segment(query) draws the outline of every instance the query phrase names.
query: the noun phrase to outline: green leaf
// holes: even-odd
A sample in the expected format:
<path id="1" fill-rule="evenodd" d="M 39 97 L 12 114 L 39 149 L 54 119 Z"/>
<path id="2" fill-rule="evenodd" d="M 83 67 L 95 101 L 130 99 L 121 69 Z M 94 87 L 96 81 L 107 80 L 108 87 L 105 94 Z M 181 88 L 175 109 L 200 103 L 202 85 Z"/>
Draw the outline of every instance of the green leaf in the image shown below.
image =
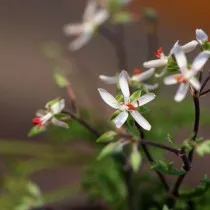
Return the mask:
<path id="1" fill-rule="evenodd" d="M 162 210 L 169 210 L 168 206 L 166 205 L 164 205 Z"/>
<path id="2" fill-rule="evenodd" d="M 192 140 L 191 139 L 187 139 L 183 141 L 185 142 L 182 143 L 182 145 L 185 149 L 185 152 L 188 152 L 192 150 L 194 146 Z"/>
<path id="3" fill-rule="evenodd" d="M 30 130 L 27 136 L 30 137 L 32 137 L 41 133 L 45 131 L 47 129 L 43 128 L 45 127 L 33 126 Z"/>
<path id="4" fill-rule="evenodd" d="M 141 113 L 146 113 L 150 112 L 150 109 L 144 106 L 140 106 L 136 109 Z"/>
<path id="5" fill-rule="evenodd" d="M 56 98 L 50 101 L 45 105 L 49 107 L 50 107 L 56 103 L 59 102 L 60 98 L 59 96 L 58 98 Z"/>
<path id="6" fill-rule="evenodd" d="M 130 158 L 130 162 L 134 172 L 137 172 L 142 162 L 142 157 L 139 151 L 138 150 L 134 150 L 131 154 Z"/>
<path id="7" fill-rule="evenodd" d="M 169 73 L 174 73 L 178 71 L 179 69 L 177 64 L 175 60 L 173 59 L 169 59 L 168 63 L 167 64 L 167 69 Z"/>
<path id="8" fill-rule="evenodd" d="M 54 72 L 54 78 L 56 82 L 57 85 L 62 88 L 66 87 L 70 84 L 69 83 L 66 77 L 60 73 L 56 72 L 55 74 Z"/>
<path id="9" fill-rule="evenodd" d="M 153 20 L 157 20 L 158 16 L 158 14 L 156 10 L 154 8 L 150 7 L 145 7 L 143 12 L 145 17 L 149 19 L 155 21 Z"/>
<path id="10" fill-rule="evenodd" d="M 62 113 L 58 113 L 60 114 L 56 114 L 55 117 L 56 118 L 62 121 L 64 121 L 70 119 L 70 116 L 68 114 Z"/>
<path id="11" fill-rule="evenodd" d="M 208 50 L 209 52 L 210 48 L 210 42 L 207 41 L 201 46 L 202 50 Z"/>
<path id="12" fill-rule="evenodd" d="M 168 133 L 167 136 L 167 141 L 172 144 L 174 144 L 174 141 L 172 136 L 170 136 L 172 135 Z"/>
<path id="13" fill-rule="evenodd" d="M 202 142 L 197 144 L 196 149 L 197 154 L 200 156 L 204 156 L 206 154 L 210 154 L 210 140 L 206 140 Z"/>
<path id="14" fill-rule="evenodd" d="M 121 1 L 117 0 L 110 0 L 109 3 L 109 7 L 112 12 L 112 10 L 116 10 L 120 9 L 120 8 L 122 5 Z"/>
<path id="15" fill-rule="evenodd" d="M 130 97 L 130 101 L 131 103 L 137 100 L 137 98 L 138 100 L 141 95 L 141 92 L 143 91 L 139 90 L 137 91 L 135 91 Z"/>
<path id="16" fill-rule="evenodd" d="M 127 12 L 125 11 L 120 11 L 115 13 L 114 12 L 112 19 L 113 22 L 116 23 L 127 23 L 131 21 L 132 19 L 131 15 Z"/>
<path id="17" fill-rule="evenodd" d="M 151 166 L 150 168 L 165 174 L 173 175 L 177 176 L 180 175 L 184 175 L 186 173 L 185 170 L 182 169 L 180 170 L 173 168 L 173 162 L 166 163 L 166 162 L 160 160 L 158 161 Z"/>
<path id="18" fill-rule="evenodd" d="M 181 192 L 180 194 L 180 198 L 187 199 L 185 198 L 189 198 L 191 199 L 195 197 L 199 197 L 202 196 L 209 190 L 210 186 L 210 180 L 206 174 L 202 180 L 201 179 L 201 184 L 195 187 L 191 191 L 185 192 Z"/>
<path id="19" fill-rule="evenodd" d="M 117 134 L 115 131 L 110 131 L 106 132 L 97 139 L 96 142 L 100 142 L 98 143 L 103 142 L 107 143 L 113 141 L 114 141 Z"/>
<path id="20" fill-rule="evenodd" d="M 104 147 L 100 153 L 97 158 L 99 160 L 103 158 L 112 154 L 118 153 L 122 151 L 122 145 L 118 142 L 113 142 L 115 143 L 110 143 Z"/>
<path id="21" fill-rule="evenodd" d="M 109 120 L 110 121 L 111 121 L 117 117 L 117 116 L 122 112 L 118 110 L 114 112 L 111 116 Z"/>
<path id="22" fill-rule="evenodd" d="M 122 102 L 123 102 L 124 98 L 125 97 L 121 94 L 118 94 L 115 98 L 119 103 Z"/>

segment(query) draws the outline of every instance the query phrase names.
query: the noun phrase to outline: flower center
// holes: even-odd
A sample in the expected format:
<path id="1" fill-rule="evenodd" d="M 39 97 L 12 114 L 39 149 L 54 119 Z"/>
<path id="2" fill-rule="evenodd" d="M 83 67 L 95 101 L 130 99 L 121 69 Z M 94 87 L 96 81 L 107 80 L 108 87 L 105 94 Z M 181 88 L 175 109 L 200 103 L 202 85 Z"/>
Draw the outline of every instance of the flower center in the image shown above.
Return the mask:
<path id="1" fill-rule="evenodd" d="M 186 84 L 188 81 L 188 80 L 184 75 L 180 74 L 180 75 L 175 76 L 175 78 L 177 82 Z"/>
<path id="2" fill-rule="evenodd" d="M 161 58 L 162 54 L 163 54 L 163 50 L 162 47 L 158 49 L 155 53 L 155 57 L 160 58 Z"/>
<path id="3" fill-rule="evenodd" d="M 42 126 L 42 122 L 40 118 L 36 117 L 32 119 L 33 124 L 39 126 L 39 127 Z"/>
<path id="4" fill-rule="evenodd" d="M 133 75 L 137 75 L 142 73 L 143 72 L 142 69 L 138 68 L 135 68 L 133 71 Z"/>
<path id="5" fill-rule="evenodd" d="M 129 110 L 136 110 L 135 106 L 133 104 L 129 103 L 127 104 L 126 105 L 128 109 Z"/>

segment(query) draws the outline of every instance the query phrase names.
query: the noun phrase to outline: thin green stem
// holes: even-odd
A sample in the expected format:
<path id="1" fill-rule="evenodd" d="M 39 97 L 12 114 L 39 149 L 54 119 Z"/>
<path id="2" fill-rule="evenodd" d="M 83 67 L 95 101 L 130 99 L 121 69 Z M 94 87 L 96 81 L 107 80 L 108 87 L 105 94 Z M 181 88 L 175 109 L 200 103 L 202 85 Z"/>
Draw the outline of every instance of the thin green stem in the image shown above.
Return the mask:
<path id="1" fill-rule="evenodd" d="M 63 111 L 63 113 L 65 113 L 69 115 L 69 116 L 80 124 L 96 136 L 99 137 L 100 135 L 100 133 L 94 128 L 84 120 L 74 114 L 70 111 L 69 110 L 67 111 Z"/>
<path id="2" fill-rule="evenodd" d="M 200 118 L 200 108 L 199 99 L 195 92 L 195 94 L 193 96 L 194 107 L 195 111 L 195 117 L 193 131 L 194 133 L 192 139 L 193 141 L 197 141 L 196 140 L 198 133 Z M 179 189 L 184 179 L 187 174 L 186 172 L 186 174 L 178 176 L 178 177 L 172 190 L 171 195 L 172 195 L 168 200 L 168 204 L 169 208 L 173 208 L 173 207 L 175 204 L 176 199 L 179 195 Z M 192 161 L 193 159 L 194 149 L 192 149 L 189 153 L 188 158 L 189 164 L 187 168 L 186 169 L 186 164 L 183 168 L 187 173 L 191 168 Z M 184 151 L 184 148 L 183 149 Z"/>
<path id="3" fill-rule="evenodd" d="M 143 151 L 145 155 L 151 164 L 154 164 L 155 162 L 146 145 L 145 144 L 141 144 Z M 165 178 L 163 174 L 158 171 L 155 171 L 157 175 L 162 183 L 166 191 L 167 192 L 168 192 L 170 188 L 169 187 Z M 140 134 L 141 140 L 142 141 L 143 139 L 145 143 L 146 140 L 144 140 L 144 133 L 142 129 L 138 124 L 138 123 L 135 122 L 136 126 L 138 129 Z"/>

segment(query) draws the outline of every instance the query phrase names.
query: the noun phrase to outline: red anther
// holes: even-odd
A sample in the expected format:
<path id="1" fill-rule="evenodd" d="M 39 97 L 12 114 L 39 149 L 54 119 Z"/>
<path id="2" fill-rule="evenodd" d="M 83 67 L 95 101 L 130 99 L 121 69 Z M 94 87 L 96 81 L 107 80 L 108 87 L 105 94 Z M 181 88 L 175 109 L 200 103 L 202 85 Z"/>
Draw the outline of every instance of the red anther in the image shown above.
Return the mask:
<path id="1" fill-rule="evenodd" d="M 130 103 L 128 104 L 125 105 L 128 107 L 128 110 L 136 110 L 135 106 L 133 104 Z"/>
<path id="2" fill-rule="evenodd" d="M 163 53 L 163 49 L 161 48 L 159 48 L 155 53 L 155 57 L 160 58 L 161 58 L 161 57 Z"/>
<path id="3" fill-rule="evenodd" d="M 135 68 L 133 71 L 133 75 L 137 75 L 142 73 L 143 72 L 142 69 L 138 68 Z"/>
<path id="4" fill-rule="evenodd" d="M 36 125 L 41 126 L 42 124 L 42 122 L 40 118 L 36 117 L 32 119 L 33 124 Z"/>
<path id="5" fill-rule="evenodd" d="M 180 75 L 175 76 L 175 78 L 177 82 L 186 84 L 188 81 L 184 76 L 180 74 Z"/>

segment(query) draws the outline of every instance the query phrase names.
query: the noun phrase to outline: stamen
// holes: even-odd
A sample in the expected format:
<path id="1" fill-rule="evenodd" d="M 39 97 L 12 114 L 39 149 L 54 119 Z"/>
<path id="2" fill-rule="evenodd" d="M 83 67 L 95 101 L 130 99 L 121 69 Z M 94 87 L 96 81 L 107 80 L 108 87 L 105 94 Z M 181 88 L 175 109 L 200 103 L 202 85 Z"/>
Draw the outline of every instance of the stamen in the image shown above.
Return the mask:
<path id="1" fill-rule="evenodd" d="M 158 49 L 155 53 L 155 57 L 160 58 L 161 58 L 162 54 L 163 54 L 163 50 L 162 47 Z"/>
<path id="2" fill-rule="evenodd" d="M 133 71 L 133 75 L 137 75 L 142 73 L 143 72 L 142 69 L 138 68 L 135 68 Z"/>
<path id="3" fill-rule="evenodd" d="M 128 108 L 128 110 L 136 110 L 135 106 L 134 105 L 129 103 L 130 104 L 126 104 L 126 105 Z"/>
<path id="4" fill-rule="evenodd" d="M 36 117 L 32 119 L 33 124 L 39 126 L 39 127 L 42 126 L 42 122 L 40 118 Z"/>
<path id="5" fill-rule="evenodd" d="M 177 82 L 186 84 L 188 81 L 187 77 L 186 79 L 182 74 L 175 76 L 175 78 Z"/>

